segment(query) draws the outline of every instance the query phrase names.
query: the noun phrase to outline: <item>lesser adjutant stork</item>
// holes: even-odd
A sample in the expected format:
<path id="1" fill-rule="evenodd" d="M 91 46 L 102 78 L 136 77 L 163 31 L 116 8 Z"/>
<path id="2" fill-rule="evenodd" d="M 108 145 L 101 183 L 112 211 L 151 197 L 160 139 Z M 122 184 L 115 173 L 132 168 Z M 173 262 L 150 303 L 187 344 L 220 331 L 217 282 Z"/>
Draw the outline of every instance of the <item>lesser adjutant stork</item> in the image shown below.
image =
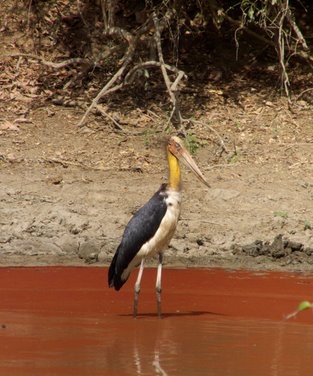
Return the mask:
<path id="1" fill-rule="evenodd" d="M 138 301 L 140 290 L 140 284 L 143 271 L 145 258 L 158 254 L 158 262 L 156 284 L 157 311 L 159 318 L 161 315 L 161 281 L 163 254 L 174 234 L 180 214 L 181 200 L 181 174 L 179 161 L 181 161 L 194 172 L 201 182 L 209 187 L 208 183 L 198 167 L 178 137 L 172 136 L 167 143 L 167 155 L 169 170 L 169 179 L 167 184 L 162 184 L 160 188 L 142 208 L 137 211 L 126 226 L 121 242 L 117 249 L 109 268 L 108 278 L 109 287 L 113 287 L 119 291 L 128 278 L 131 272 L 136 266 L 140 265 L 140 267 L 135 285 L 135 291 L 133 311 L 134 318 L 137 316 L 138 308 Z"/>

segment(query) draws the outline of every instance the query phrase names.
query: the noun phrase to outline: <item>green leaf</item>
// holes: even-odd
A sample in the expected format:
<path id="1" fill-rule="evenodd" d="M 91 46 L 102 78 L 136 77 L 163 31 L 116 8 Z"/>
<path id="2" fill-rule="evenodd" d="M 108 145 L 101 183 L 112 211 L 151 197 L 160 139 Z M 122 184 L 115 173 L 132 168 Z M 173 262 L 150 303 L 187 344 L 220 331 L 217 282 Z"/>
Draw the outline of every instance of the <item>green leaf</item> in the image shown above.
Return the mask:
<path id="1" fill-rule="evenodd" d="M 255 20 L 254 19 L 254 10 L 252 6 L 251 6 L 248 11 L 248 16 L 251 21 Z"/>
<path id="2" fill-rule="evenodd" d="M 274 214 L 274 217 L 280 217 L 284 219 L 287 219 L 288 217 L 288 213 L 285 211 L 276 211 L 272 214 Z"/>
<path id="3" fill-rule="evenodd" d="M 304 230 L 312 230 L 312 224 L 307 220 L 305 220 L 304 223 Z"/>
<path id="4" fill-rule="evenodd" d="M 302 301 L 298 306 L 297 311 L 300 312 L 302 311 L 313 307 L 312 303 L 311 303 L 308 301 Z"/>

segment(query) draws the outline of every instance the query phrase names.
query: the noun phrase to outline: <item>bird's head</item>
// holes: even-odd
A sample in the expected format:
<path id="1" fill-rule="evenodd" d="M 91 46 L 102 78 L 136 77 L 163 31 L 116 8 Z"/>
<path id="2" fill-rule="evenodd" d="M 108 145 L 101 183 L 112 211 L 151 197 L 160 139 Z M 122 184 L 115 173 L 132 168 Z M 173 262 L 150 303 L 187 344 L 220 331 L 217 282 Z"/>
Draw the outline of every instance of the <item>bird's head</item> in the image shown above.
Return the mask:
<path id="1" fill-rule="evenodd" d="M 183 163 L 196 175 L 199 180 L 207 186 L 210 187 L 209 183 L 206 180 L 204 176 L 194 160 L 190 154 L 185 147 L 182 141 L 179 137 L 175 136 L 171 136 L 173 137 L 170 137 L 167 144 L 167 148 L 168 152 L 175 156 L 175 157 Z"/>

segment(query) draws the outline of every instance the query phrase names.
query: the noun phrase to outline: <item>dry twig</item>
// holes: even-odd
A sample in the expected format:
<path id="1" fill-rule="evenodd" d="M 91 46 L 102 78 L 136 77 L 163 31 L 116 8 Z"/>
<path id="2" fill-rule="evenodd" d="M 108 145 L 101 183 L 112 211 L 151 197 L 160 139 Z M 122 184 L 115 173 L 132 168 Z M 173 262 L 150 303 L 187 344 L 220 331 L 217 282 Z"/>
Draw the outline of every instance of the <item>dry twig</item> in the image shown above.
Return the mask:
<path id="1" fill-rule="evenodd" d="M 56 69 L 59 69 L 69 65 L 86 63 L 90 63 L 87 59 L 81 58 L 73 58 L 57 63 L 45 60 L 43 57 L 36 55 L 32 54 L 20 53 L 14 53 L 16 54 L 2 55 L 4 57 L 23 57 L 29 59 L 33 59 L 38 61 L 42 64 Z"/>
<path id="2" fill-rule="evenodd" d="M 98 104 L 98 105 L 95 106 L 98 111 L 103 115 L 110 119 L 116 127 L 118 129 L 122 131 L 123 131 L 123 129 L 121 125 L 110 115 L 106 112 L 102 106 Z"/>
<path id="3" fill-rule="evenodd" d="M 159 62 L 164 81 L 172 103 L 173 109 L 169 119 L 170 122 L 174 114 L 177 119 L 180 127 L 182 123 L 182 118 L 179 107 L 176 93 L 178 84 L 185 75 L 181 70 L 181 74 L 178 74 L 174 84 L 171 81 L 167 73 L 167 69 L 166 69 L 164 60 L 163 55 L 161 43 L 161 32 L 158 18 L 155 12 L 153 12 L 152 16 L 155 28 L 155 40 L 157 48 Z"/>
<path id="4" fill-rule="evenodd" d="M 288 74 L 286 70 L 285 61 L 285 38 L 283 26 L 284 22 L 284 20 L 288 12 L 289 8 L 289 0 L 286 0 L 285 6 L 281 13 L 279 20 L 278 27 L 277 47 L 280 67 L 281 67 L 281 81 L 283 85 L 285 92 L 289 102 L 290 102 L 290 98 L 289 89 L 290 84 Z"/>
<path id="5" fill-rule="evenodd" d="M 219 141 L 223 152 L 223 151 L 228 154 L 229 152 L 225 144 L 223 139 L 219 133 L 212 127 L 206 123 L 202 122 L 198 120 L 195 120 L 191 118 L 187 119 L 183 119 L 183 122 L 190 122 L 197 125 L 200 125 L 207 128 L 215 134 Z"/>

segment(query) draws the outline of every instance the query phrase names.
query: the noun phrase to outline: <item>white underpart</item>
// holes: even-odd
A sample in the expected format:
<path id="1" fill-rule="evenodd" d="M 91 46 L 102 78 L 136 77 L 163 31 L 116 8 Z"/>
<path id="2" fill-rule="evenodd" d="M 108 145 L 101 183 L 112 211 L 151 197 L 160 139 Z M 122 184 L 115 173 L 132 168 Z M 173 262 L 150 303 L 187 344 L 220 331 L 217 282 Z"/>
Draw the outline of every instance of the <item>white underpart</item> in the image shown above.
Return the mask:
<path id="1" fill-rule="evenodd" d="M 134 259 L 130 263 L 124 271 L 121 276 L 123 280 L 127 279 L 131 271 L 135 267 L 140 263 L 142 259 L 148 257 L 152 257 L 158 253 L 164 251 L 168 246 L 173 236 L 176 229 L 180 213 L 181 201 L 181 192 L 169 190 L 166 192 L 168 196 L 165 200 L 167 206 L 167 210 L 163 218 L 157 231 L 153 237 L 141 247 Z"/>

